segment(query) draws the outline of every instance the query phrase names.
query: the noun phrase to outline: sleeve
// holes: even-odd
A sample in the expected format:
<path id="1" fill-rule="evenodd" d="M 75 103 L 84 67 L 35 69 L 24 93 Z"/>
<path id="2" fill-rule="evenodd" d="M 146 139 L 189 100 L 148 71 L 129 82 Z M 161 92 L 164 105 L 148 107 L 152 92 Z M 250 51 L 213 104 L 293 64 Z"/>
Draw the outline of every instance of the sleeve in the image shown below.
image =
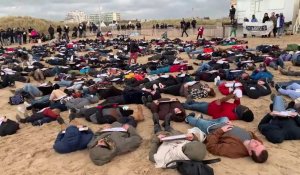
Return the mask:
<path id="1" fill-rule="evenodd" d="M 300 117 L 298 116 L 297 115 L 294 119 L 298 126 L 300 126 Z"/>
<path id="2" fill-rule="evenodd" d="M 240 99 L 235 99 L 234 102 L 234 104 L 238 105 L 242 104 L 240 102 Z"/>
<path id="3" fill-rule="evenodd" d="M 138 148 L 141 143 L 142 143 L 142 139 L 140 135 L 137 135 L 139 134 L 135 131 L 137 130 L 135 129 L 131 126 L 130 126 L 127 132 L 129 133 L 129 137 L 125 139 L 124 138 L 124 143 L 122 144 L 128 146 L 128 150 L 127 148 L 128 151 L 132 151 L 137 148 Z"/>
<path id="4" fill-rule="evenodd" d="M 61 131 L 57 136 L 56 141 L 55 139 L 55 144 L 58 142 L 60 142 L 64 136 L 64 135 Z"/>
<path id="5" fill-rule="evenodd" d="M 91 140 L 88 144 L 87 147 L 90 149 L 94 147 L 94 145 L 95 147 L 99 139 L 99 137 L 101 134 L 100 130 L 101 132 L 101 128 L 99 131 L 97 131 Z"/>
<path id="6" fill-rule="evenodd" d="M 212 133 L 207 136 L 206 143 L 207 150 L 211 153 L 215 155 L 224 156 L 231 158 L 235 158 L 247 156 L 242 149 L 240 152 L 239 152 L 237 143 L 233 141 L 223 142 L 225 141 L 220 141 L 221 136 L 224 134 L 224 133 L 221 128 Z"/>
<path id="7" fill-rule="evenodd" d="M 258 129 L 261 133 L 264 129 L 265 128 L 269 126 L 269 122 L 274 118 L 269 114 L 267 114 L 260 122 L 258 125 Z"/>
<path id="8" fill-rule="evenodd" d="M 150 161 L 155 163 L 154 156 L 156 153 L 161 143 L 160 144 L 159 138 L 155 135 L 154 135 L 151 141 L 151 144 L 149 154 L 149 159 Z"/>

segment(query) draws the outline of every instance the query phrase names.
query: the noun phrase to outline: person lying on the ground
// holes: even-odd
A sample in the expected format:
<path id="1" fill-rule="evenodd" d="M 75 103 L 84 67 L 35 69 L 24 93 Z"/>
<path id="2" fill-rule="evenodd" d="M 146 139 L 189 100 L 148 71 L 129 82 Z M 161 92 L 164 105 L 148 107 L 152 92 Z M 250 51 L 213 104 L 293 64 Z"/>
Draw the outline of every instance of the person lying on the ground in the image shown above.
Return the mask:
<path id="1" fill-rule="evenodd" d="M 222 59 L 218 60 L 216 58 L 208 62 L 203 62 L 203 61 L 200 63 L 199 64 L 195 63 L 193 63 L 199 66 L 197 70 L 196 69 L 195 74 L 199 73 L 200 72 L 215 70 L 224 69 L 229 69 L 230 67 L 228 61 L 226 59 Z"/>
<path id="2" fill-rule="evenodd" d="M 206 98 L 207 96 L 214 97 L 215 95 L 215 93 L 213 89 L 211 88 L 206 84 L 202 84 L 199 82 L 195 81 L 192 81 L 188 82 L 171 86 L 167 87 L 161 88 L 159 90 L 161 93 L 170 94 L 177 96 L 181 96 L 186 97 L 190 96 L 194 99 Z"/>
<path id="3" fill-rule="evenodd" d="M 150 96 L 155 100 L 161 98 L 160 92 L 156 90 L 152 90 L 144 88 L 142 90 L 138 89 L 130 88 L 126 88 L 128 89 L 124 89 L 123 94 L 118 96 L 108 97 L 104 102 L 100 103 L 103 105 L 116 103 L 121 105 L 126 104 L 143 104 L 142 100 L 142 96 L 146 96 L 146 97 Z"/>
<path id="4" fill-rule="evenodd" d="M 214 70 L 201 72 L 197 72 L 197 73 L 191 75 L 195 75 L 195 79 L 196 81 L 203 80 L 207 82 L 214 82 L 214 79 L 219 76 L 221 80 L 228 80 L 230 81 L 242 78 L 246 78 L 249 77 L 249 74 L 244 72 L 243 70 L 238 70 L 224 69 L 220 69 L 218 70 Z"/>
<path id="5" fill-rule="evenodd" d="M 297 101 L 298 104 L 300 101 L 300 82 L 297 81 L 293 82 L 295 81 L 291 81 L 289 82 L 280 82 L 275 84 L 275 88 L 279 93 L 279 94 L 287 96 L 291 98 L 292 100 Z"/>
<path id="6" fill-rule="evenodd" d="M 300 138 L 300 118 L 299 114 L 295 109 L 291 108 L 293 106 L 288 106 L 287 108 L 284 100 L 282 96 L 272 96 L 272 100 L 273 102 L 272 107 L 272 111 L 265 116 L 260 122 L 258 126 L 259 131 L 265 136 L 267 140 L 273 143 L 281 143 L 285 140 L 299 140 Z"/>
<path id="7" fill-rule="evenodd" d="M 236 81 L 227 82 L 225 81 L 221 81 L 219 76 L 215 79 L 215 83 L 222 95 L 226 95 L 233 94 L 238 98 L 242 98 L 243 92 L 242 93 L 243 85 L 243 84 L 236 80 Z"/>
<path id="8" fill-rule="evenodd" d="M 280 58 L 275 58 L 274 54 L 273 56 L 269 56 L 265 58 L 264 63 L 265 65 L 270 67 L 274 69 L 274 70 L 278 70 L 279 67 L 283 69 L 284 67 L 284 61 Z"/>
<path id="9" fill-rule="evenodd" d="M 253 80 L 249 80 L 249 79 L 247 80 L 239 80 L 242 84 L 242 88 L 243 94 L 244 94 L 253 99 L 256 99 L 262 96 L 265 96 L 271 94 L 271 89 L 269 85 L 269 84 L 262 80 L 257 80 L 259 81 Z"/>
<path id="10" fill-rule="evenodd" d="M 73 152 L 80 150 L 86 149 L 88 144 L 91 140 L 94 134 L 93 133 L 91 129 L 90 129 L 86 126 L 81 125 L 76 119 L 71 120 L 67 126 L 66 122 L 60 117 L 56 119 L 61 126 L 61 130 L 57 136 L 57 137 L 54 143 L 53 148 L 56 152 L 61 154 Z"/>
<path id="11" fill-rule="evenodd" d="M 113 158 L 119 155 L 134 151 L 139 147 L 142 142 L 142 138 L 137 132 L 135 128 L 127 124 L 123 124 L 116 122 L 112 123 L 114 124 L 109 125 L 105 125 L 104 128 L 95 133 L 93 139 L 89 142 L 88 146 L 89 152 L 90 157 L 93 163 L 100 166 L 110 162 Z"/>
<path id="12" fill-rule="evenodd" d="M 213 119 L 217 119 L 225 116 L 229 118 L 231 120 L 242 120 L 248 122 L 249 122 L 253 121 L 254 117 L 254 116 L 253 112 L 247 107 L 242 105 L 241 106 L 240 99 L 235 96 L 237 95 L 231 94 L 220 99 L 215 100 L 209 103 L 207 102 L 197 102 L 191 99 L 187 99 L 187 100 L 183 105 L 184 108 L 188 110 L 192 110 L 196 111 L 212 116 Z M 231 99 L 234 99 L 234 103 L 232 103 L 226 102 Z"/>
<path id="13" fill-rule="evenodd" d="M 249 132 L 242 128 L 235 126 L 231 123 L 227 117 L 223 117 L 213 120 L 208 120 L 201 118 L 195 118 L 195 113 L 191 113 L 186 117 L 186 122 L 192 126 L 198 127 L 202 131 L 208 135 L 205 142 L 207 150 L 211 153 L 215 155 L 223 156 L 231 158 L 238 158 L 250 156 L 255 162 L 259 163 L 263 163 L 267 161 L 268 157 L 268 153 L 266 149 L 261 140 L 260 140 L 251 132 Z"/>
<path id="14" fill-rule="evenodd" d="M 151 98 L 146 98 L 144 95 L 142 98 L 143 104 L 149 108 L 153 114 L 157 113 L 159 117 L 160 120 L 164 120 L 166 118 L 171 117 L 171 120 L 177 122 L 183 122 L 186 116 L 183 106 L 178 99 L 161 98 L 153 101 L 152 100 Z"/>
<path id="15" fill-rule="evenodd" d="M 154 163 L 156 168 L 165 168 L 168 163 L 174 160 L 188 160 L 199 161 L 203 160 L 206 155 L 206 148 L 201 139 L 204 139 L 203 134 L 198 128 L 193 128 L 188 130 L 188 132 L 184 135 L 180 132 L 173 129 L 170 125 L 170 117 L 165 120 L 163 127 L 164 127 L 164 132 L 161 128 L 159 121 L 159 117 L 157 113 L 153 114 L 154 130 L 154 135 L 151 140 L 151 145 L 149 153 L 149 160 Z M 185 136 L 181 138 L 183 139 L 177 140 L 163 141 L 164 137 L 165 139 L 169 136 L 177 136 L 175 135 Z M 173 164 L 169 165 L 172 166 Z"/>
<path id="16" fill-rule="evenodd" d="M 271 82 L 273 78 L 272 72 L 271 74 L 267 69 L 265 65 L 260 65 L 257 69 L 253 71 L 250 77 L 251 79 L 256 80 L 266 80 L 266 82 Z"/>
<path id="17" fill-rule="evenodd" d="M 41 110 L 36 113 L 35 113 L 30 116 L 27 115 L 27 113 L 22 114 L 25 116 L 16 115 L 16 119 L 17 119 L 19 123 L 30 123 L 34 126 L 40 126 L 44 124 L 44 123 L 48 123 L 54 121 L 60 116 L 60 112 L 62 112 L 58 109 L 52 109 L 48 107 Z"/>
<path id="18" fill-rule="evenodd" d="M 19 93 L 24 95 L 24 93 L 28 94 L 30 96 L 25 96 L 25 98 L 29 98 L 29 100 L 34 99 L 35 99 L 42 96 L 49 95 L 51 94 L 53 90 L 61 88 L 57 84 L 53 84 L 50 82 L 47 83 L 45 83 L 38 86 L 36 86 L 32 84 L 28 83 L 29 84 L 24 84 L 24 87 L 16 90 L 12 90 L 11 92 L 13 92 L 15 94 L 19 94 Z"/>
<path id="19" fill-rule="evenodd" d="M 86 106 L 100 102 L 99 101 L 99 97 L 96 95 L 88 95 L 88 96 L 77 98 L 71 99 L 69 100 L 65 103 L 67 108 L 69 109 L 73 108 L 78 109 L 82 109 Z"/>
<path id="20" fill-rule="evenodd" d="M 295 71 L 291 70 L 291 67 L 290 67 L 286 70 L 287 69 L 283 69 L 279 68 L 280 73 L 283 75 L 290 76 L 300 76 L 300 71 Z"/>
<path id="21" fill-rule="evenodd" d="M 96 107 L 77 109 L 71 108 L 71 112 L 74 117 L 83 117 L 88 121 L 97 124 L 112 124 L 112 123 L 117 121 L 121 123 L 129 123 L 136 128 L 138 120 L 139 121 L 143 121 L 144 119 L 142 108 L 139 104 L 137 107 L 137 111 L 136 115 L 134 115 L 134 111 L 128 108 L 128 106 L 120 106 L 117 104 L 108 104 L 106 105 L 99 105 Z"/>
<path id="22" fill-rule="evenodd" d="M 0 136 L 4 136 L 11 135 L 15 134 L 20 128 L 19 129 L 19 124 L 16 122 L 12 120 L 6 118 L 6 116 L 2 116 L 1 118 L 0 116 Z"/>

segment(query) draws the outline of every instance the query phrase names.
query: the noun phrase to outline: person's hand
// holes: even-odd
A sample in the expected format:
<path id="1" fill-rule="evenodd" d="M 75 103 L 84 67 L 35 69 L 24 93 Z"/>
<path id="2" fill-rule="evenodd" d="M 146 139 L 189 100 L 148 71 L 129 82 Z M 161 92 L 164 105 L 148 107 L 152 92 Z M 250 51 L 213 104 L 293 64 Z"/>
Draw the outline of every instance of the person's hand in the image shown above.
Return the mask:
<path id="1" fill-rule="evenodd" d="M 128 124 L 124 124 L 123 127 L 126 131 L 128 130 L 130 126 Z"/>
<path id="2" fill-rule="evenodd" d="M 188 133 L 187 135 L 186 133 L 186 139 L 190 141 L 192 141 L 194 139 L 194 135 L 192 133 Z"/>
<path id="3" fill-rule="evenodd" d="M 229 125 L 233 125 L 231 121 L 227 121 L 226 124 Z"/>
<path id="4" fill-rule="evenodd" d="M 175 98 L 171 98 L 170 101 L 177 101 L 177 99 Z"/>
<path id="5" fill-rule="evenodd" d="M 232 130 L 233 126 L 231 125 L 226 125 L 221 128 L 223 131 L 225 133 L 231 130 Z"/>
<path id="6" fill-rule="evenodd" d="M 105 124 L 103 127 L 103 129 L 107 129 L 111 128 L 111 125 L 109 124 Z"/>
<path id="7" fill-rule="evenodd" d="M 216 104 L 219 105 L 221 105 L 221 102 L 219 98 L 217 101 L 216 99 Z"/>
<path id="8" fill-rule="evenodd" d="M 291 118 L 298 116 L 298 113 L 296 112 L 290 112 L 290 116 L 288 117 L 293 117 Z"/>
<path id="9" fill-rule="evenodd" d="M 259 80 L 257 83 L 259 85 L 264 85 L 266 83 L 264 82 Z"/>
<path id="10" fill-rule="evenodd" d="M 157 137 L 161 140 L 163 138 L 167 136 L 163 134 L 159 134 Z"/>
<path id="11" fill-rule="evenodd" d="M 157 100 L 152 101 L 157 105 L 159 105 L 159 101 Z"/>

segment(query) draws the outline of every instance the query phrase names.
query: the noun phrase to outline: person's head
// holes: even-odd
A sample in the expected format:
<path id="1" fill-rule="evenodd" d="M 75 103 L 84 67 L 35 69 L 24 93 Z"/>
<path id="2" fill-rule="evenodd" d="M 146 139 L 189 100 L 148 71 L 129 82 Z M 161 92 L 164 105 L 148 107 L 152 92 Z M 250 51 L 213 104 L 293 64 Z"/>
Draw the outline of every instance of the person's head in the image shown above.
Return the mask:
<path id="1" fill-rule="evenodd" d="M 275 16 L 275 12 L 272 12 L 271 15 L 274 16 Z"/>
<path id="2" fill-rule="evenodd" d="M 94 147 L 90 149 L 90 157 L 93 162 L 97 165 L 102 165 L 111 161 L 116 155 L 116 146 L 114 141 L 108 136 L 99 140 L 96 143 Z"/>
<path id="3" fill-rule="evenodd" d="M 268 153 L 265 147 L 260 141 L 254 139 L 250 139 L 252 140 L 245 141 L 245 145 L 248 152 L 252 159 L 257 163 L 263 163 L 267 161 L 268 157 Z"/>
<path id="4" fill-rule="evenodd" d="M 174 112 L 177 116 L 177 114 L 181 114 L 182 112 L 182 110 L 178 108 L 174 108 Z"/>
<path id="5" fill-rule="evenodd" d="M 268 15 L 268 13 L 265 13 L 264 16 L 267 17 Z"/>
<path id="6" fill-rule="evenodd" d="M 255 15 L 252 15 L 252 19 L 255 19 L 256 18 Z"/>
<path id="7" fill-rule="evenodd" d="M 190 160 L 199 161 L 203 160 L 206 155 L 206 147 L 202 142 L 196 141 L 191 141 L 193 142 L 186 143 L 182 148 L 183 153 L 187 156 Z"/>
<path id="8" fill-rule="evenodd" d="M 253 121 L 254 117 L 253 112 L 247 107 L 242 105 L 238 105 L 235 109 L 236 114 L 239 119 L 244 121 L 249 122 Z"/>
<path id="9" fill-rule="evenodd" d="M 234 8 L 233 4 L 231 7 L 232 8 Z"/>

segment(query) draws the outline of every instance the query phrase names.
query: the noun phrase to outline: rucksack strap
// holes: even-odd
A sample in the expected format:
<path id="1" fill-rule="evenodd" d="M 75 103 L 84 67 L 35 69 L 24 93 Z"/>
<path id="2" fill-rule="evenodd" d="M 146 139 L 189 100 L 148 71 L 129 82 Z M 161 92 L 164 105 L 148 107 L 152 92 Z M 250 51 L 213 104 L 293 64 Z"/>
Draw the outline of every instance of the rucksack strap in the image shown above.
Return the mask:
<path id="1" fill-rule="evenodd" d="M 172 161 L 166 164 L 166 169 L 173 169 L 177 168 L 177 162 L 178 163 L 183 162 L 192 162 L 192 161 L 192 160 L 176 160 Z M 219 158 L 215 158 L 217 159 L 213 159 L 198 161 L 193 161 L 194 162 L 197 162 L 205 164 L 211 164 L 216 163 L 221 161 L 221 159 Z M 176 163 L 176 164 L 172 166 L 168 166 L 173 163 Z"/>

